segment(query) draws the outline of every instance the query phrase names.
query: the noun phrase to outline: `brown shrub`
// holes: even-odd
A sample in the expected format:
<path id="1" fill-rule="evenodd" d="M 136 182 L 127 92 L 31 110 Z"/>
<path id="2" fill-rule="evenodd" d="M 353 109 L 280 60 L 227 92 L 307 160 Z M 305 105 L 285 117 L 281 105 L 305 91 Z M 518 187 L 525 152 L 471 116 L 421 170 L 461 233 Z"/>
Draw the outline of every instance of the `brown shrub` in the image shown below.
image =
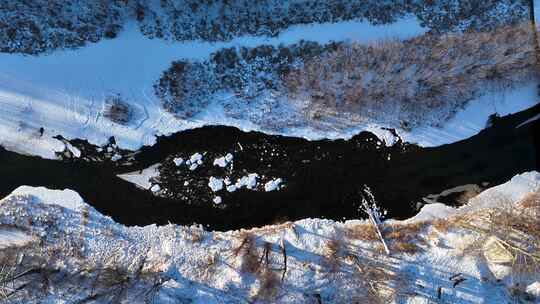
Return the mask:
<path id="1" fill-rule="evenodd" d="M 241 241 L 239 245 L 233 251 L 233 255 L 236 257 L 240 257 L 241 262 L 240 271 L 247 273 L 257 273 L 259 269 L 260 265 L 258 253 L 255 236 L 250 233 L 245 233 L 241 235 Z"/>
<path id="2" fill-rule="evenodd" d="M 340 267 L 340 259 L 345 256 L 345 245 L 342 238 L 338 236 L 334 236 L 325 243 L 323 251 L 324 259 L 324 264 L 328 268 L 330 272 L 335 272 L 339 271 Z"/>
<path id="3" fill-rule="evenodd" d="M 206 232 L 202 227 L 189 227 L 188 229 L 187 238 L 191 241 L 195 243 L 199 243 L 203 241 L 206 236 L 207 233 Z"/>
<path id="4" fill-rule="evenodd" d="M 103 116 L 112 121 L 119 124 L 124 125 L 129 123 L 133 115 L 132 110 L 129 104 L 123 100 L 120 95 L 113 95 L 107 97 L 105 101 L 105 109 L 103 113 Z"/>
<path id="5" fill-rule="evenodd" d="M 439 231 L 439 232 L 444 233 L 448 232 L 451 226 L 451 224 L 449 220 L 445 219 L 437 219 L 433 221 L 432 222 L 432 226 Z"/>
<path id="6" fill-rule="evenodd" d="M 400 252 L 412 254 L 416 253 L 420 249 L 419 244 L 424 243 L 424 239 L 421 235 L 421 233 L 424 229 L 428 223 L 421 221 L 416 222 L 403 224 L 390 224 L 383 228 L 383 232 L 384 238 L 389 242 L 390 252 Z"/>
<path id="7" fill-rule="evenodd" d="M 373 225 L 369 224 L 357 224 L 350 227 L 346 227 L 345 234 L 348 238 L 358 240 L 367 241 L 371 242 L 378 241 L 379 239 L 377 232 Z"/>
<path id="8" fill-rule="evenodd" d="M 273 301 L 276 297 L 280 287 L 281 283 L 278 275 L 273 271 L 267 268 L 262 273 L 260 277 L 260 287 L 257 293 L 256 298 L 260 300 L 267 301 Z"/>
<path id="9" fill-rule="evenodd" d="M 540 209 L 540 189 L 530 193 L 523 198 L 520 203 L 523 208 L 528 209 L 532 209 L 536 210 Z"/>
<path id="10" fill-rule="evenodd" d="M 357 44 L 339 44 L 335 51 L 327 52 L 308 61 L 303 65 L 292 69 L 282 79 L 291 100 L 300 98 L 309 100 L 311 105 L 306 111 L 331 115 L 344 112 L 359 114 L 364 118 L 371 113 L 380 114 L 379 110 L 395 115 L 403 119 L 415 114 L 418 121 L 426 119 L 425 115 L 437 109 L 438 113 L 434 123 L 449 118 L 456 109 L 479 94 L 485 87 L 486 81 L 496 82 L 503 86 L 507 86 L 517 81 L 522 81 L 534 75 L 534 52 L 532 34 L 528 25 L 501 27 L 490 32 L 473 32 L 461 34 L 447 34 L 443 35 L 430 33 L 405 41 L 385 41 L 369 46 Z"/>

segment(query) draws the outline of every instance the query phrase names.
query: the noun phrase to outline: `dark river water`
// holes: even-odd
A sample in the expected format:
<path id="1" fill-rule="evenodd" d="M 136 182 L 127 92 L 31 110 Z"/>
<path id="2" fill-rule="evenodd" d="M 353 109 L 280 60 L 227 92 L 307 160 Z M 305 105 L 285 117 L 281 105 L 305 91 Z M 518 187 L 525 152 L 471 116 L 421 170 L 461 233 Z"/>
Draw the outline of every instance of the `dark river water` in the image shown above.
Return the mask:
<path id="1" fill-rule="evenodd" d="M 378 139 L 370 133 L 363 132 L 349 140 L 308 141 L 303 139 L 267 135 L 255 132 L 245 132 L 229 127 L 206 127 L 182 132 L 166 137 L 159 137 L 156 145 L 134 152 L 122 151 L 126 156 L 123 161 L 86 161 L 82 159 L 68 159 L 56 161 L 21 155 L 0 148 L 0 196 L 5 196 L 20 185 L 43 186 L 55 189 L 72 188 L 99 211 L 125 225 L 165 224 L 169 222 L 181 224 L 199 223 L 216 230 L 236 229 L 305 218 L 353 219 L 364 216 L 358 209 L 359 192 L 363 185 L 368 185 L 382 207 L 388 211 L 388 217 L 401 219 L 415 215 L 417 203 L 429 194 L 439 193 L 443 190 L 465 184 L 482 184 L 491 186 L 505 182 L 517 173 L 538 169 L 539 120 L 516 129 L 517 125 L 540 112 L 540 105 L 516 114 L 500 118 L 490 127 L 466 140 L 433 148 L 423 148 L 400 142 L 390 147 L 380 146 Z M 251 172 L 282 178 L 285 186 L 282 190 L 272 192 L 241 190 L 231 193 L 220 191 L 224 203 L 218 206 L 212 203 L 213 195 L 208 186 L 208 176 L 221 176 L 226 173 L 238 176 Z M 170 190 L 168 197 L 158 197 L 118 178 L 117 174 L 138 170 L 162 162 L 161 186 Z M 195 171 L 179 171 L 170 160 L 172 156 L 188 156 L 196 152 L 205 153 L 205 164 Z M 234 172 L 211 165 L 215 157 L 229 152 L 234 154 Z M 71 141 L 90 159 L 93 153 L 99 158 L 96 148 L 82 141 Z M 190 187 L 181 187 L 183 181 L 189 181 Z"/>

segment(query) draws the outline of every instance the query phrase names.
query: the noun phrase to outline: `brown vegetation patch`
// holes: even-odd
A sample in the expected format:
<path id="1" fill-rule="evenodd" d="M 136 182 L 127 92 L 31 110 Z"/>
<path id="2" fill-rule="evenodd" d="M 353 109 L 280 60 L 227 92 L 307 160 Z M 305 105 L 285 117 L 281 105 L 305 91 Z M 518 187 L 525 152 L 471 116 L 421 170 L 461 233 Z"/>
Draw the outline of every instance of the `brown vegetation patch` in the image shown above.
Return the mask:
<path id="1" fill-rule="evenodd" d="M 133 116 L 133 111 L 128 103 L 124 101 L 120 95 L 113 95 L 107 97 L 105 101 L 105 109 L 103 113 L 103 116 L 112 121 L 119 124 L 124 125 L 128 124 L 131 120 Z"/>
<path id="2" fill-rule="evenodd" d="M 356 224 L 346 228 L 345 233 L 346 236 L 351 239 L 371 242 L 378 241 L 379 239 L 377 232 L 375 228 L 372 224 Z"/>
<path id="3" fill-rule="evenodd" d="M 420 250 L 420 246 L 419 245 L 425 242 L 424 237 L 421 235 L 424 229 L 427 225 L 427 223 L 422 221 L 418 221 L 410 223 L 402 224 L 392 224 L 388 225 L 383 228 L 383 232 L 384 238 L 388 241 L 391 252 L 401 252 L 410 254 L 414 254 Z"/>
<path id="4" fill-rule="evenodd" d="M 445 110 L 435 121 L 443 121 L 449 118 L 456 109 L 479 94 L 478 90 L 487 82 L 496 82 L 505 87 L 528 78 L 534 73 L 534 50 L 531 30 L 528 25 L 502 27 L 490 32 L 474 32 L 462 34 L 447 34 L 443 35 L 430 33 L 405 41 L 386 41 L 370 46 L 358 44 L 339 44 L 335 51 L 322 54 L 291 70 L 283 79 L 290 99 L 308 99 L 310 104 L 309 111 L 331 115 L 344 112 L 361 113 L 365 116 L 372 111 L 373 115 L 395 111 L 395 115 L 419 115 L 415 121 L 423 120 L 422 116 L 434 109 Z"/>

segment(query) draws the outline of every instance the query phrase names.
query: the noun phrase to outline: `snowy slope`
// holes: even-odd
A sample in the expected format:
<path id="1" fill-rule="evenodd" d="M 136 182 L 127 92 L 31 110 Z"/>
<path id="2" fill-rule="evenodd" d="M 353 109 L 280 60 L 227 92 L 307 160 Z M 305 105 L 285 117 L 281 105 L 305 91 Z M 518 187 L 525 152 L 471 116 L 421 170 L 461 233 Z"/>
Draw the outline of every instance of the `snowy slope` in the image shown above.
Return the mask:
<path id="1" fill-rule="evenodd" d="M 24 255 L 48 255 L 53 247 L 55 258 L 49 261 L 48 266 L 61 271 L 63 276 L 75 274 L 82 267 L 90 280 L 78 277 L 76 294 L 69 289 L 69 280 L 53 281 L 54 287 L 48 290 L 46 299 L 52 303 L 72 303 L 92 296 L 98 304 L 108 302 L 108 291 L 117 292 L 120 285 L 126 288 L 118 302 L 141 303 L 151 294 L 156 303 L 232 303 L 256 302 L 265 303 L 264 299 L 274 303 L 310 303 L 319 298 L 324 303 L 349 303 L 355 300 L 365 303 L 374 300 L 362 294 L 368 288 L 362 280 L 369 279 L 375 284 L 380 277 L 357 277 L 354 260 L 363 261 L 360 265 L 366 271 L 376 271 L 381 267 L 392 274 L 392 280 L 381 282 L 380 288 L 399 291 L 393 297 L 393 303 L 506 303 L 514 300 L 506 284 L 513 284 L 505 279 L 497 281 L 482 258 L 460 250 L 470 239 L 470 235 L 457 229 L 446 231 L 434 228 L 429 221 L 416 232 L 419 251 L 407 254 L 395 250 L 389 258 L 377 252 L 377 240 L 365 241 L 352 238 L 346 231 L 365 221 L 350 221 L 343 223 L 319 219 L 309 219 L 247 231 L 207 232 L 198 227 L 168 226 L 125 227 L 100 214 L 69 190 L 59 191 L 40 188 L 22 187 L 0 202 L 0 225 L 15 226 L 28 232 L 18 236 L 12 233 L 8 236 L 0 229 L 0 246 L 17 246 L 16 238 L 27 243 L 29 235 L 41 240 L 39 246 L 29 246 Z M 494 207 L 494 196 L 516 202 L 540 187 L 540 172 L 529 172 L 517 176 L 507 183 L 487 190 L 472 200 L 469 205 L 457 211 L 445 211 L 447 215 L 458 212 L 465 213 Z M 239 253 L 234 250 L 245 245 L 246 235 L 251 235 L 255 262 L 265 255 L 263 248 L 268 248 L 269 261 L 276 270 L 267 270 L 277 276 L 277 282 L 247 270 L 245 252 Z M 108 286 L 100 284 L 99 277 L 92 277 L 91 269 L 103 269 L 99 265 L 136 271 L 129 284 Z M 352 260 L 347 258 L 335 265 L 327 256 L 335 238 L 345 238 L 346 246 L 341 248 Z M 45 300 L 41 289 L 31 290 L 27 286 L 25 292 L 18 293 L 11 299 L 16 302 L 35 303 Z M 286 248 L 287 257 L 287 271 L 281 284 L 283 261 L 281 248 Z M 392 222 L 404 229 L 419 222 L 413 218 L 405 223 Z M 532 292 L 535 287 L 533 277 L 522 281 Z M 147 281 L 153 277 L 160 276 L 158 281 Z M 455 278 L 465 279 L 455 285 Z M 431 218 L 419 215 L 424 221 Z M 264 285 L 273 282 L 277 285 Z"/>

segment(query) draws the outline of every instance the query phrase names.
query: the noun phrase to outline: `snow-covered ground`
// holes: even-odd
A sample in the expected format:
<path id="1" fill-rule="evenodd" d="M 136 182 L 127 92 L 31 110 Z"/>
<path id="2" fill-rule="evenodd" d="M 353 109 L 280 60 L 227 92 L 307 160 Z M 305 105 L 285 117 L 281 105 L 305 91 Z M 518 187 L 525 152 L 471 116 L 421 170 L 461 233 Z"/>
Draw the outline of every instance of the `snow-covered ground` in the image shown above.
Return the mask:
<path id="1" fill-rule="evenodd" d="M 136 227 L 125 227 L 100 214 L 86 203 L 73 191 L 26 187 L 19 188 L 0 202 L 0 225 L 24 229 L 24 233 L 7 234 L 0 230 L 0 246 L 16 247 L 18 242 L 25 243 L 41 240 L 38 246 L 21 249 L 25 256 L 54 253 L 55 257 L 45 266 L 61 271 L 62 280 L 50 280 L 46 290 L 46 299 L 51 303 L 70 303 L 94 296 L 98 304 L 107 302 L 109 293 L 116 295 L 121 285 L 126 291 L 120 294 L 128 303 L 144 303 L 150 291 L 155 303 L 177 303 L 178 299 L 191 303 L 241 303 L 245 302 L 308 303 L 321 299 L 323 303 L 349 303 L 355 299 L 366 304 L 371 300 L 364 292 L 375 286 L 382 289 L 397 290 L 391 303 L 510 303 L 520 295 L 511 289 L 516 283 L 515 278 L 493 273 L 494 266 L 465 247 L 472 242 L 470 233 L 456 228 L 444 229 L 430 222 L 433 218 L 446 218 L 458 214 L 465 215 L 499 206 L 503 202 L 516 204 L 528 194 L 540 188 L 540 172 L 530 172 L 515 176 L 507 183 L 487 190 L 471 200 L 467 206 L 457 209 L 426 205 L 417 217 L 403 222 L 391 222 L 398 229 L 413 229 L 406 226 L 416 227 L 420 250 L 409 253 L 399 252 L 395 248 L 389 257 L 376 251 L 377 240 L 360 240 L 345 232 L 356 227 L 368 227 L 364 221 L 337 222 L 319 219 L 309 219 L 246 231 L 208 232 L 196 226 L 186 227 L 176 225 Z M 41 287 L 30 290 L 37 283 L 30 283 L 11 298 L 14 302 L 36 303 L 45 299 Z M 540 277 L 539 273 L 520 280 L 522 290 L 527 290 L 530 303 L 540 303 L 540 298 L 534 299 Z M 111 267 L 130 272 L 130 281 L 121 284 L 105 270 Z M 259 263 L 268 276 L 249 271 L 249 249 L 254 256 L 252 263 Z M 65 274 L 78 276 L 77 292 L 73 293 Z M 287 272 L 283 273 L 283 247 L 287 256 Z M 86 281 L 78 275 L 82 267 L 90 279 Z M 104 273 L 101 277 L 91 271 L 92 267 Z M 268 264 L 261 258 L 265 255 L 268 248 Z M 336 238 L 343 239 L 344 244 L 335 243 Z M 420 220 L 427 221 L 425 225 L 417 226 Z M 338 245 L 341 251 L 332 251 Z"/>
<path id="2" fill-rule="evenodd" d="M 425 32 L 415 17 L 409 17 L 388 25 L 372 25 L 368 22 L 352 21 L 333 24 L 318 24 L 293 26 L 275 38 L 253 37 L 241 37 L 227 43 L 211 43 L 198 41 L 181 43 L 172 43 L 157 39 L 148 39 L 140 33 L 135 24 L 130 25 L 115 39 L 102 41 L 77 50 L 64 50 L 41 56 L 27 56 L 15 54 L 0 54 L 0 144 L 10 150 L 55 159 L 54 152 L 64 150 L 65 144 L 51 137 L 59 134 L 69 139 L 76 138 L 86 139 L 95 144 L 105 144 L 110 136 L 114 135 L 119 147 L 133 150 L 155 142 L 155 135 L 161 135 L 211 124 L 235 126 L 247 131 L 261 129 L 252 123 L 227 117 L 219 105 L 211 106 L 190 120 L 180 120 L 163 110 L 153 92 L 152 85 L 169 66 L 171 62 L 182 58 L 200 60 L 207 59 L 211 53 L 223 47 L 289 44 L 303 39 L 326 43 L 332 40 L 351 40 L 367 43 L 389 38 L 405 39 Z M 482 97 L 469 103 L 467 107 L 441 129 L 433 128 L 419 128 L 410 132 L 400 131 L 405 140 L 427 146 L 433 146 L 456 141 L 473 135 L 484 127 L 488 116 L 496 111 L 500 114 L 513 113 L 534 105 L 537 100 L 533 83 L 507 91 Z M 390 133 L 374 123 L 365 123 L 354 128 L 340 131 L 318 130 L 303 127 L 284 129 L 280 134 L 302 137 L 309 139 L 332 138 L 348 138 L 363 130 L 371 131 L 391 144 L 394 139 Z M 134 107 L 134 121 L 128 125 L 121 125 L 104 118 L 105 98 L 119 95 Z M 45 134 L 40 135 L 42 126 Z"/>
<path id="3" fill-rule="evenodd" d="M 305 39 L 326 43 L 333 40 L 352 40 L 368 43 L 379 39 L 392 38 L 405 39 L 422 33 L 426 30 L 419 26 L 416 18 L 410 17 L 388 25 L 372 25 L 368 22 L 352 21 L 333 24 L 318 24 L 294 26 L 274 38 L 256 37 L 241 37 L 227 43 L 213 43 L 197 41 L 182 43 L 171 43 L 158 39 L 149 39 L 141 34 L 134 23 L 127 26 L 116 39 L 102 41 L 77 50 L 63 50 L 40 56 L 28 56 L 16 54 L 0 53 L 0 144 L 8 149 L 49 158 L 55 158 L 54 151 L 62 151 L 65 145 L 51 137 L 60 134 L 68 139 L 75 138 L 87 139 L 93 144 L 104 144 L 111 135 L 115 137 L 120 148 L 136 149 L 143 145 L 154 144 L 156 134 L 166 134 L 210 124 L 222 124 L 235 126 L 247 130 L 257 130 L 256 126 L 224 118 L 219 109 L 211 109 L 189 121 L 179 121 L 161 108 L 159 100 L 154 96 L 152 85 L 170 65 L 172 61 L 182 59 L 206 60 L 211 53 L 223 47 L 289 44 Z M 105 97 L 118 94 L 135 107 L 136 121 L 128 126 L 113 123 L 102 116 Z M 325 134 L 304 134 L 308 138 L 325 137 Z M 291 131 L 291 135 L 303 136 L 302 131 Z M 40 137 L 39 130 L 44 127 L 44 135 Z"/>

